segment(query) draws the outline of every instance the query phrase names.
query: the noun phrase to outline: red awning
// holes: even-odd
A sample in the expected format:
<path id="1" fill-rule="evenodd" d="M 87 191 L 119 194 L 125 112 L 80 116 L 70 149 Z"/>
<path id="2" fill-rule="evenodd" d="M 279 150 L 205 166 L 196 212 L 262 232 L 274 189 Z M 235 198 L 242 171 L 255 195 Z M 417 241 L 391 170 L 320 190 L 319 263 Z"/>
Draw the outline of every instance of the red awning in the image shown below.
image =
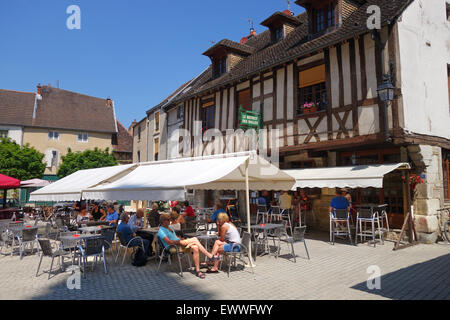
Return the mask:
<path id="1" fill-rule="evenodd" d="M 4 175 L 0 174 L 0 189 L 9 189 L 16 188 L 20 187 L 20 180 Z"/>

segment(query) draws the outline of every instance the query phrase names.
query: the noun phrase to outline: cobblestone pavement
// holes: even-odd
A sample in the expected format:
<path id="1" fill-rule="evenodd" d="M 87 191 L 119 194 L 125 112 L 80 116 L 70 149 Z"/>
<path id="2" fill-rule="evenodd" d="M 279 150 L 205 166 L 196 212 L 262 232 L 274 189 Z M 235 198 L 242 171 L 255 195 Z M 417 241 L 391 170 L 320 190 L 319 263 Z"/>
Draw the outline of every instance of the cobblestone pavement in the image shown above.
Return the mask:
<path id="1" fill-rule="evenodd" d="M 419 245 L 392 252 L 393 242 L 388 242 L 375 248 L 366 244 L 351 247 L 346 241 L 341 240 L 333 246 L 327 243 L 326 234 L 307 234 L 307 245 L 312 259 L 307 261 L 303 243 L 295 243 L 297 262 L 290 261 L 286 244 L 282 245 L 281 256 L 277 259 L 273 256 L 257 257 L 254 275 L 247 267 L 232 271 L 229 279 L 226 272 L 215 274 L 208 274 L 204 280 L 196 278 L 194 274 L 186 270 L 183 279 L 177 274 L 177 263 L 171 267 L 164 265 L 158 274 L 155 262 L 151 261 L 144 267 L 132 267 L 128 259 L 123 266 L 114 263 L 112 258 L 108 256 L 109 273 L 104 275 L 102 265 L 97 265 L 94 271 L 88 270 L 86 279 L 81 278 L 81 289 L 68 290 L 67 283 L 70 273 L 57 273 L 49 281 L 47 273 L 35 276 L 39 259 L 38 255 L 25 256 L 21 262 L 17 256 L 0 256 L 0 299 L 195 299 L 273 299 L 277 300 L 294 299 L 450 299 L 450 284 L 448 273 L 450 262 L 450 245 L 442 243 L 431 245 Z M 381 289 L 369 290 L 366 284 L 369 274 L 366 269 L 372 265 L 378 266 L 381 271 Z M 48 270 L 51 258 L 44 258 L 41 269 Z"/>

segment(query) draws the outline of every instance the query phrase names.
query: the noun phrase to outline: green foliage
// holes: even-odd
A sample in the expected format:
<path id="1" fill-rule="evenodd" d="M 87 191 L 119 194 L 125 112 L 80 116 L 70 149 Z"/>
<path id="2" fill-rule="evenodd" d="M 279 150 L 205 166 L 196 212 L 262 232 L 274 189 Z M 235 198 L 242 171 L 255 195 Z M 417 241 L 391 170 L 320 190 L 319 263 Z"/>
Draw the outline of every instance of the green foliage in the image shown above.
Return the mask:
<path id="1" fill-rule="evenodd" d="M 45 165 L 43 162 L 44 155 L 32 147 L 27 144 L 22 147 L 18 144 L 9 138 L 2 138 L 0 141 L 0 173 L 6 175 L 13 177 L 20 180 L 27 180 L 37 178 L 42 178 L 45 169 Z"/>
<path id="2" fill-rule="evenodd" d="M 107 148 L 103 151 L 96 148 L 93 150 L 86 150 L 82 152 L 72 152 L 69 147 L 68 152 L 65 156 L 62 156 L 62 163 L 59 167 L 57 174 L 60 179 L 71 174 L 79 170 L 97 168 L 112 166 L 119 164 L 112 154 L 113 153 L 109 153 L 109 148 Z"/>

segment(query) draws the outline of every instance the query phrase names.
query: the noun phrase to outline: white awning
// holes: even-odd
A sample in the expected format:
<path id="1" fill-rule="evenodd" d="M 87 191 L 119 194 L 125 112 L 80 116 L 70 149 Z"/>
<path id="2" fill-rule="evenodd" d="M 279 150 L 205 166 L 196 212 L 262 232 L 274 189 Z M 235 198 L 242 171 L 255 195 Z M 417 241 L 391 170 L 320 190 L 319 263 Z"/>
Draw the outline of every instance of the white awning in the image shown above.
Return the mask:
<path id="1" fill-rule="evenodd" d="M 30 194 L 30 201 L 76 201 L 80 200 L 82 190 L 106 181 L 112 181 L 121 177 L 137 166 L 135 163 L 131 165 L 125 165 L 101 168 L 82 170 L 76 172 Z"/>
<path id="2" fill-rule="evenodd" d="M 342 188 L 346 187 L 351 188 L 368 188 L 366 187 L 382 188 L 384 175 L 397 169 L 409 169 L 410 167 L 408 163 L 400 163 L 396 164 L 364 165 L 357 166 L 332 167 L 301 169 L 294 169 L 282 170 L 296 179 L 296 183 L 293 189 L 294 191 L 297 187 L 304 188 Z"/>
<path id="3" fill-rule="evenodd" d="M 283 172 L 252 151 L 239 153 L 192 158 L 186 158 L 171 160 L 146 163 L 140 163 L 137 168 L 125 176 L 111 183 L 103 183 L 83 190 L 83 198 L 88 199 L 121 200 L 165 200 L 184 199 L 185 189 L 224 190 L 245 190 L 245 163 L 249 159 L 249 190 L 290 190 L 295 182 L 294 178 Z"/>

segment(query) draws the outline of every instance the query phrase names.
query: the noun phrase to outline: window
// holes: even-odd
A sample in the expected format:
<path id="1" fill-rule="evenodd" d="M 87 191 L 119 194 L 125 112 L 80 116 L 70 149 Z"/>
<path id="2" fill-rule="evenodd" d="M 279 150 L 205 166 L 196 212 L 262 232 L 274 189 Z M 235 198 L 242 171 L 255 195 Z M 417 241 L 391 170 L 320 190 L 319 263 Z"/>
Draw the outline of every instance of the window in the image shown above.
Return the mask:
<path id="1" fill-rule="evenodd" d="M 183 120 L 184 118 L 184 106 L 179 106 L 177 109 L 177 120 Z"/>
<path id="2" fill-rule="evenodd" d="M 52 131 L 48 133 L 48 139 L 51 140 L 59 140 L 59 133 L 57 132 L 52 132 Z"/>
<path id="3" fill-rule="evenodd" d="M 77 140 L 79 142 L 88 142 L 88 134 L 86 133 L 80 133 L 79 135 L 78 133 Z"/>
<path id="4" fill-rule="evenodd" d="M 335 11 L 334 6 L 335 6 L 334 2 L 332 2 L 322 7 L 313 10 L 313 32 L 315 33 L 319 33 L 325 31 L 326 29 L 335 25 Z"/>
<path id="5" fill-rule="evenodd" d="M 137 151 L 137 161 L 138 163 L 141 162 L 141 158 L 140 151 Z"/>
<path id="6" fill-rule="evenodd" d="M 8 130 L 0 130 L 0 139 L 3 138 L 7 138 L 8 136 Z"/>
<path id="7" fill-rule="evenodd" d="M 299 72 L 298 107 L 297 105 L 297 116 L 307 113 L 326 110 L 328 104 L 327 95 L 327 90 L 325 78 L 325 65 L 320 65 L 315 67 Z"/>
<path id="8" fill-rule="evenodd" d="M 56 167 L 58 166 L 58 154 L 59 154 L 57 150 L 47 149 L 45 155 L 46 153 L 46 160 L 45 158 L 47 168 Z"/>
<path id="9" fill-rule="evenodd" d="M 207 130 L 215 127 L 215 106 L 213 101 L 210 102 L 204 103 L 203 102 L 202 109 L 202 130 L 203 132 Z"/>
<path id="10" fill-rule="evenodd" d="M 448 150 L 442 149 L 442 155 L 443 171 L 443 175 L 444 195 L 444 199 L 449 200 L 450 200 L 450 150 Z"/>
<path id="11" fill-rule="evenodd" d="M 155 112 L 155 132 L 158 132 L 160 128 L 159 115 L 160 115 L 159 112 Z"/>
<path id="12" fill-rule="evenodd" d="M 225 55 L 224 57 L 217 59 L 215 65 L 215 77 L 219 77 L 223 74 L 226 73 L 226 64 L 227 58 Z"/>
<path id="13" fill-rule="evenodd" d="M 238 101 L 237 102 L 238 108 L 243 108 L 243 109 L 251 111 L 252 109 L 252 100 L 250 94 L 250 89 L 246 89 L 238 92 L 237 97 Z"/>
<path id="14" fill-rule="evenodd" d="M 58 165 L 58 151 L 53 150 L 52 153 L 52 159 L 51 161 L 52 167 L 57 167 Z"/>
<path id="15" fill-rule="evenodd" d="M 159 138 L 155 138 L 154 141 L 154 161 L 158 161 L 159 151 Z"/>
<path id="16" fill-rule="evenodd" d="M 284 35 L 283 28 L 284 27 L 281 27 L 277 28 L 274 32 L 274 40 L 275 42 L 283 38 L 283 33 Z"/>
<path id="17" fill-rule="evenodd" d="M 118 138 L 117 133 L 113 133 L 111 139 L 111 144 L 114 145 L 118 145 Z"/>

